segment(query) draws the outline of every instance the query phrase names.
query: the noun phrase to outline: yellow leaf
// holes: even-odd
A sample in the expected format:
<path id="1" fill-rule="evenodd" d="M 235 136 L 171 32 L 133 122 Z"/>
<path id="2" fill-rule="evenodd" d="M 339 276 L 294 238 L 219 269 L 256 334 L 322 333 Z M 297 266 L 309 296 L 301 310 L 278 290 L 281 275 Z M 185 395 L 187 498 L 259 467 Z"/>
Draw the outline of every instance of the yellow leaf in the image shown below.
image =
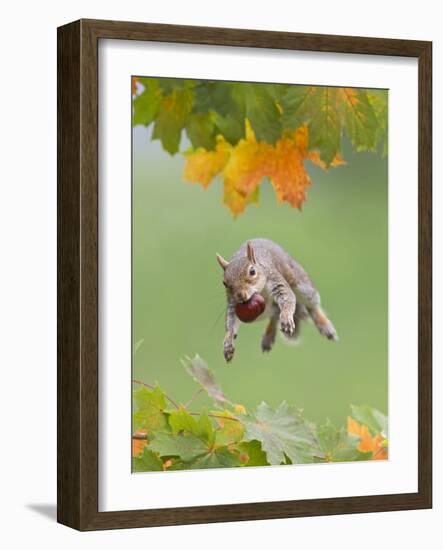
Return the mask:
<path id="1" fill-rule="evenodd" d="M 254 139 L 242 140 L 233 148 L 229 159 L 223 171 L 225 182 L 229 188 L 234 188 L 245 196 L 253 193 L 260 183 L 262 179 L 266 174 L 266 154 L 272 153 L 272 146 L 264 143 L 258 143 Z"/>
<path id="2" fill-rule="evenodd" d="M 196 149 L 196 151 L 186 155 L 186 160 L 184 172 L 184 179 L 193 183 L 200 183 L 206 189 L 213 178 L 223 170 L 229 158 L 229 154 L 231 147 L 223 138 L 218 138 L 215 151 L 207 151 L 203 148 Z"/>
<path id="3" fill-rule="evenodd" d="M 236 412 L 236 413 L 245 415 L 246 413 L 246 409 L 243 405 L 239 404 L 235 404 L 234 409 Z"/>

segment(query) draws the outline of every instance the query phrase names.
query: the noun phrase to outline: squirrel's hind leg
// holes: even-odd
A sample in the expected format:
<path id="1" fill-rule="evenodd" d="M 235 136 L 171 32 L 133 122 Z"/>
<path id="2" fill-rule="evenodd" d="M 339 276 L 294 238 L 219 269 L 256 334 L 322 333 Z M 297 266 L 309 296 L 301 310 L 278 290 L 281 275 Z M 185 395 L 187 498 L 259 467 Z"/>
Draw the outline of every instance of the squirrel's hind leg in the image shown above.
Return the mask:
<path id="1" fill-rule="evenodd" d="M 300 302 L 304 304 L 308 312 L 320 334 L 331 340 L 336 341 L 338 340 L 337 332 L 332 322 L 330 321 L 320 305 L 320 296 L 318 292 L 309 280 L 305 280 L 302 284 L 297 284 L 294 290 Z"/>
<path id="2" fill-rule="evenodd" d="M 320 334 L 331 340 L 338 341 L 338 336 L 336 330 L 334 326 L 325 313 L 319 305 L 318 305 L 308 310 Z"/>

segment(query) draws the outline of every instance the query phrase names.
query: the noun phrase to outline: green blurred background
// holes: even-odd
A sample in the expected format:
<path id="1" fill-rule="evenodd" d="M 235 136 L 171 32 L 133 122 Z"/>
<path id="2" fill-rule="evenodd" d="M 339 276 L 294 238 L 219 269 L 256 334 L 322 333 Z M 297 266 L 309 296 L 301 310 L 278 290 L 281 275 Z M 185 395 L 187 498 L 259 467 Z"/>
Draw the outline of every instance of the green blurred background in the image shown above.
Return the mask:
<path id="1" fill-rule="evenodd" d="M 328 418 L 339 426 L 345 422 L 351 404 L 367 404 L 387 413 L 388 389 L 387 339 L 387 160 L 375 153 L 354 153 L 349 143 L 344 142 L 344 155 L 347 165 L 326 172 L 306 162 L 313 183 L 302 213 L 285 204 L 278 206 L 270 182 L 262 182 L 259 207 L 251 206 L 235 220 L 222 202 L 222 180 L 217 178 L 208 189 L 182 181 L 184 162 L 182 155 L 169 156 L 158 141 L 150 141 L 151 129 L 138 126 L 133 129 L 133 345 L 139 343 L 133 359 L 133 376 L 149 383 L 157 383 L 177 401 L 186 402 L 197 388 L 180 363 L 180 358 L 198 353 L 207 361 L 229 398 L 250 408 L 264 401 L 276 407 L 283 399 L 304 409 L 307 418 L 317 422 Z M 335 344 L 320 336 L 312 324 L 303 323 L 301 341 L 297 346 L 289 345 L 280 336 L 270 354 L 262 354 L 259 343 L 265 323 L 240 326 L 235 359 L 227 366 L 222 355 L 225 299 L 221 270 L 215 259 L 216 251 L 229 258 L 246 239 L 265 236 L 279 243 L 303 265 L 320 291 L 324 308 L 335 324 L 340 340 Z M 197 411 L 206 399 L 200 396 L 193 406 Z"/>

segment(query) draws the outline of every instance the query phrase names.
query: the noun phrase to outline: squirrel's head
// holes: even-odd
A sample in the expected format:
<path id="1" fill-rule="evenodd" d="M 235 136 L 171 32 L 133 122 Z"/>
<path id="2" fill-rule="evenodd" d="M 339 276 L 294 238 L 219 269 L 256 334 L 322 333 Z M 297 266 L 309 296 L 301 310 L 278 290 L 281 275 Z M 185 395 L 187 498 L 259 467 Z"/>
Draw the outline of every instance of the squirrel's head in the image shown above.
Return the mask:
<path id="1" fill-rule="evenodd" d="M 233 299 L 235 303 L 247 302 L 253 294 L 261 292 L 265 285 L 266 281 L 266 277 L 262 266 L 257 262 L 251 242 L 247 242 L 246 254 L 242 257 L 236 257 L 229 262 L 220 255 L 216 255 L 218 263 L 224 271 L 223 284 L 226 288 L 229 297 Z"/>

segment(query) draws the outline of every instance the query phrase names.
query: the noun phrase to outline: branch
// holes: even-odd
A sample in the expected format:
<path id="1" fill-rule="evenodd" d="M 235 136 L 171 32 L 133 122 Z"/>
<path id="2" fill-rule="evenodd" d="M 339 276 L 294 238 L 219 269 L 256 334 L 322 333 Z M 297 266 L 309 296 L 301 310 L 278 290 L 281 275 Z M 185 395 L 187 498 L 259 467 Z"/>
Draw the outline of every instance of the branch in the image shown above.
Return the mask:
<path id="1" fill-rule="evenodd" d="M 133 379 L 133 383 L 139 384 L 149 388 L 150 389 L 154 390 L 155 388 L 156 387 L 152 385 L 139 380 Z M 169 396 L 165 393 L 163 392 L 164 395 L 176 409 L 180 409 L 180 406 Z"/>

